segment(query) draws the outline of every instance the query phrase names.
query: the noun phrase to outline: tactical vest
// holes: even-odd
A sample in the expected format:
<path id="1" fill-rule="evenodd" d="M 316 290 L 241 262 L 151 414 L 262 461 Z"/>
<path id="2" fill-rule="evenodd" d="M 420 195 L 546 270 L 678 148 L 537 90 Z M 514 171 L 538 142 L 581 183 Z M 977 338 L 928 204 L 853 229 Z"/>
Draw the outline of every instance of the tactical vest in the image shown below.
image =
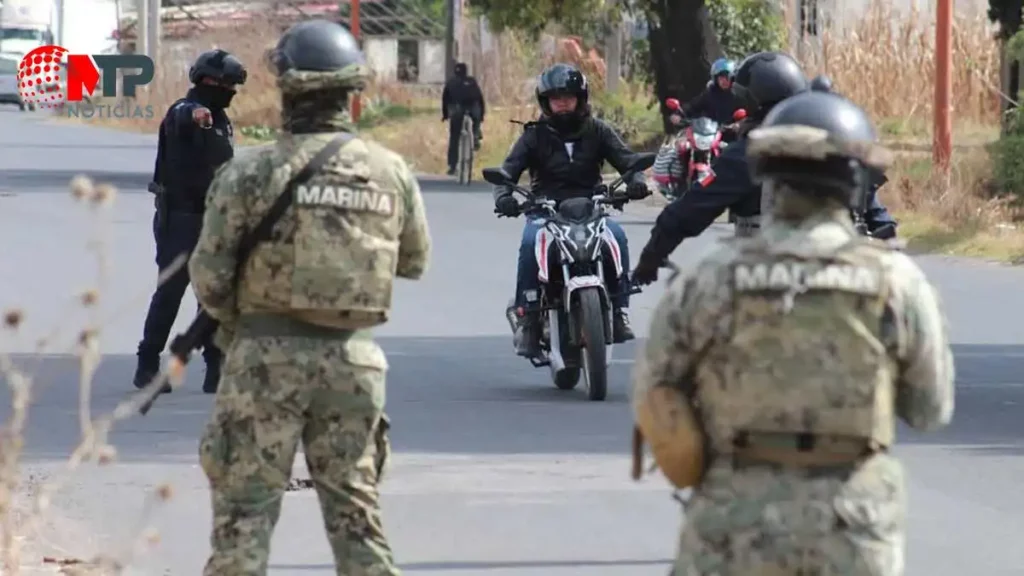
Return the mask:
<path id="1" fill-rule="evenodd" d="M 393 285 L 398 261 L 399 241 L 406 214 L 406 200 L 387 162 L 372 156 L 364 141 L 354 140 L 347 144 L 314 176 L 294 190 L 293 204 L 285 214 L 272 241 L 262 243 L 254 250 L 241 278 L 238 292 L 239 308 L 242 312 L 279 312 L 316 325 L 348 329 L 368 328 L 386 322 L 391 308 Z M 299 149 L 293 144 L 288 152 L 278 143 L 278 154 L 291 153 L 285 164 L 274 171 L 266 193 L 273 197 L 281 192 L 287 182 L 334 134 L 323 134 L 299 139 Z"/>
<path id="2" fill-rule="evenodd" d="M 789 254 L 770 254 L 765 243 L 754 242 L 743 248 L 732 266 L 733 319 L 729 327 L 698 369 L 698 403 L 713 453 L 730 453 L 742 435 L 803 434 L 864 442 L 866 448 L 888 447 L 894 440 L 894 405 L 896 368 L 884 344 L 883 333 L 890 283 L 883 265 L 883 248 L 856 238 L 827 257 L 803 258 Z"/>

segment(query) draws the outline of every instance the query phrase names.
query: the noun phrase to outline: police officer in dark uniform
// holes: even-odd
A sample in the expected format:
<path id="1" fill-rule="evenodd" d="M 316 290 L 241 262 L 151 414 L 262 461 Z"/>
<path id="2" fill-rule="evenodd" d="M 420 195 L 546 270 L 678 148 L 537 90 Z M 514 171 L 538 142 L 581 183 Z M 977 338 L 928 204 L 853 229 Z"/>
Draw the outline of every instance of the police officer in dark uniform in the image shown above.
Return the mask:
<path id="1" fill-rule="evenodd" d="M 463 118 L 466 113 L 473 119 L 474 143 L 475 148 L 479 149 L 482 132 L 481 127 L 486 112 L 484 98 L 481 88 L 473 76 L 468 75 L 468 69 L 466 63 L 456 63 L 454 67 L 454 75 L 445 84 L 442 95 L 442 121 L 449 121 L 449 143 L 447 156 L 448 170 L 449 175 L 455 174 L 458 157 L 458 143 L 461 136 Z"/>
<path id="2" fill-rule="evenodd" d="M 160 126 L 157 158 L 151 190 L 156 196 L 156 210 L 153 227 L 158 268 L 162 271 L 183 254 L 189 254 L 195 247 L 202 225 L 207 190 L 218 167 L 232 158 L 234 153 L 233 127 L 226 113 L 238 86 L 246 82 L 247 71 L 236 57 L 223 50 L 211 50 L 201 54 L 190 69 L 189 78 L 193 86 L 184 98 L 177 101 L 169 108 Z M 138 388 L 144 388 L 159 373 L 161 353 L 166 344 L 189 281 L 187 266 L 182 266 L 158 286 L 152 297 L 137 354 L 138 362 L 133 384 Z M 207 393 L 215 393 L 220 376 L 221 352 L 212 341 L 205 343 L 203 354 L 207 369 L 202 389 Z"/>
<path id="3" fill-rule="evenodd" d="M 863 225 L 873 237 L 881 239 L 891 239 L 896 237 L 897 223 L 895 219 L 878 199 L 877 192 L 880 187 L 887 183 L 888 179 L 882 170 L 869 165 L 867 169 L 871 182 L 871 186 L 863 208 L 863 213 L 858 220 L 858 225 Z M 811 80 L 811 90 L 821 92 L 834 92 L 832 80 L 827 75 L 820 75 Z"/>
<path id="4" fill-rule="evenodd" d="M 687 192 L 680 195 L 662 211 L 640 256 L 633 277 L 634 283 L 644 285 L 657 280 L 659 267 L 684 238 L 699 236 L 721 215 L 728 210 L 734 218 L 737 236 L 752 236 L 759 230 L 762 208 L 761 187 L 751 181 L 746 155 L 747 145 L 745 134 L 759 125 L 774 105 L 791 96 L 811 90 L 811 85 L 796 61 L 785 53 L 763 52 L 749 56 L 737 67 L 731 88 L 748 115 L 740 126 L 740 138 L 724 150 L 713 166 L 715 175 L 700 182 L 695 182 Z M 869 231 L 883 225 L 872 221 L 867 223 Z M 865 219 L 873 212 L 866 210 Z"/>
<path id="5" fill-rule="evenodd" d="M 576 68 L 567 64 L 555 64 L 540 74 L 536 89 L 536 98 L 543 113 L 539 121 L 527 123 L 523 133 L 510 151 L 501 168 L 516 182 L 524 171 L 529 170 L 532 191 L 557 202 L 576 197 L 592 197 L 596 186 L 602 182 L 601 169 L 605 160 L 621 173 L 628 170 L 634 155 L 610 125 L 590 115 L 589 90 L 585 76 Z M 541 226 L 529 218 L 525 224 L 519 252 L 515 306 L 527 309 L 517 328 L 515 338 L 517 354 L 531 358 L 539 352 L 540 328 L 540 311 L 535 309 L 539 289 L 538 266 L 535 256 L 536 235 Z M 622 285 L 609 287 L 614 293 L 613 342 L 620 343 L 635 338 L 627 314 L 629 287 L 628 279 L 629 257 L 627 238 L 621 226 L 609 218 L 606 225 L 618 244 L 623 268 Z M 509 217 L 518 215 L 520 206 L 508 187 L 497 187 L 494 192 L 496 212 Z M 626 183 L 629 199 L 641 199 L 650 195 L 643 173 L 634 173 Z"/>

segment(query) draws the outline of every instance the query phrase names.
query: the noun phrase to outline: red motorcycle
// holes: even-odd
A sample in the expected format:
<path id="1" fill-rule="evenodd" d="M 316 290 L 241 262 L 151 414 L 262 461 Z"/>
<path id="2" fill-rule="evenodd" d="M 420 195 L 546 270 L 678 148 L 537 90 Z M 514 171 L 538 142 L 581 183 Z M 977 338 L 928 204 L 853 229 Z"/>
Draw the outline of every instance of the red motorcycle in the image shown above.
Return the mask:
<path id="1" fill-rule="evenodd" d="M 722 141 L 722 129 L 718 123 L 708 117 L 700 117 L 692 120 L 684 120 L 685 128 L 660 150 L 653 169 L 654 179 L 658 184 L 660 193 L 671 201 L 681 192 L 688 189 L 693 182 L 702 181 L 713 175 L 711 164 L 728 144 Z M 682 115 L 682 107 L 677 99 L 669 98 L 664 102 L 669 109 Z M 746 118 L 746 111 L 741 109 L 736 111 L 733 118 L 736 123 Z"/>

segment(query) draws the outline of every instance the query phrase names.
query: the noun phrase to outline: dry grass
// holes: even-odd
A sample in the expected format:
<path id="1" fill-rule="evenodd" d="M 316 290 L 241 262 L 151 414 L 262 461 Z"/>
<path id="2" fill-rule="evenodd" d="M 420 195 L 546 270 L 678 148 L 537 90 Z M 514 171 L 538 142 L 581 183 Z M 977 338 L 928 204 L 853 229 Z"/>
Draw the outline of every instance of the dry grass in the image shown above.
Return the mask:
<path id="1" fill-rule="evenodd" d="M 822 35 L 820 57 L 807 57 L 803 63 L 808 73 L 828 73 L 839 91 L 869 111 L 876 120 L 884 121 L 898 131 L 900 126 L 905 130 L 919 131 L 930 126 L 932 115 L 935 52 L 934 33 L 929 16 L 914 11 L 904 14 L 895 11 L 890 3 L 872 0 L 862 18 L 847 25 L 844 32 L 827 32 Z M 993 38 L 995 30 L 982 12 L 974 16 L 961 15 L 953 21 L 953 114 L 959 124 L 973 127 L 999 125 L 999 48 Z"/>
<path id="2" fill-rule="evenodd" d="M 51 499 L 83 464 L 113 465 L 118 453 L 108 440 L 113 424 L 138 413 L 140 406 L 164 384 L 164 376 L 159 377 L 143 391 L 120 403 L 111 414 L 93 417 L 91 407 L 93 376 L 102 356 L 100 346 L 102 327 L 127 310 L 124 302 L 110 309 L 104 299 L 109 273 L 107 234 L 111 227 L 109 208 L 115 200 L 116 191 L 110 186 L 97 186 L 81 176 L 71 183 L 71 196 L 94 215 L 93 235 L 86 244 L 96 258 L 97 273 L 93 287 L 73 296 L 67 307 L 83 307 L 89 312 L 87 325 L 80 327 L 56 326 L 35 347 L 36 354 L 73 353 L 79 360 L 79 412 L 81 439 L 67 459 L 63 474 L 43 481 L 26 475 L 22 467 L 25 428 L 35 389 L 42 384 L 32 378 L 36 365 L 18 365 L 5 353 L 0 352 L 0 378 L 11 391 L 11 415 L 0 429 L 0 574 L 14 576 L 45 571 L 73 576 L 112 576 L 121 574 L 135 556 L 159 542 L 159 534 L 146 526 L 152 507 L 171 499 L 173 492 L 169 485 L 161 485 L 151 492 L 144 507 L 137 539 L 110 554 L 101 554 L 89 559 L 38 556 L 45 549 L 63 550 L 66 543 L 53 542 L 54 526 L 63 524 L 58 511 L 51 510 Z M 19 329 L 31 320 L 16 306 L 3 311 L 1 331 L 8 337 L 17 338 Z M 161 281 L 186 262 L 181 258 L 168 270 L 163 272 Z"/>

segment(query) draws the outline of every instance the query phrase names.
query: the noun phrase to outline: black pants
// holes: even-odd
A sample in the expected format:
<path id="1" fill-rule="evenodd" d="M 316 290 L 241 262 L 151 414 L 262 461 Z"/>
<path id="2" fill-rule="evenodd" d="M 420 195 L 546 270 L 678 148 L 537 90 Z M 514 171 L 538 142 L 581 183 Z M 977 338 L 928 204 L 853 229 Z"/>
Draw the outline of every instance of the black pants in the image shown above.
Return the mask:
<path id="1" fill-rule="evenodd" d="M 459 156 L 459 142 L 461 135 L 464 114 L 468 113 L 473 120 L 473 128 L 475 139 L 480 140 L 482 136 L 481 129 L 481 122 L 479 110 L 476 106 L 468 110 L 457 109 L 452 112 L 449 118 L 449 141 L 447 159 L 449 168 L 455 168 L 458 162 Z"/>
<path id="2" fill-rule="evenodd" d="M 187 265 L 181 267 L 171 276 L 158 286 L 152 297 L 144 326 L 142 341 L 139 343 L 138 354 L 141 362 L 158 363 L 160 354 L 167 344 L 170 333 L 179 311 L 181 301 L 190 282 Z M 180 254 L 191 254 L 197 243 L 203 220 L 202 214 L 178 212 L 170 212 L 167 217 L 167 221 L 162 230 L 158 229 L 157 218 L 154 214 L 153 230 L 156 247 L 156 262 L 160 271 L 170 266 Z M 213 344 L 212 337 L 203 344 L 203 356 L 207 363 L 219 361 L 222 355 L 220 350 Z"/>

